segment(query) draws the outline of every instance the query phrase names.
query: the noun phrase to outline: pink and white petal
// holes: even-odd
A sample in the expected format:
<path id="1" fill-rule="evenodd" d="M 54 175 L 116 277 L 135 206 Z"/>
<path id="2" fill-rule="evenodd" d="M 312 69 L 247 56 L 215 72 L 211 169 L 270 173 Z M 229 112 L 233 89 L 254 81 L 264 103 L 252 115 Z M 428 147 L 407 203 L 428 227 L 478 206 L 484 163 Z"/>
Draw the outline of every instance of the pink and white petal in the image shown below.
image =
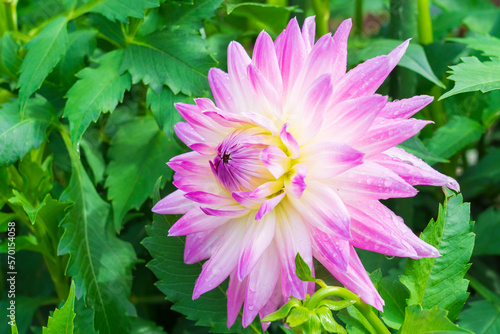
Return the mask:
<path id="1" fill-rule="evenodd" d="M 367 157 L 380 153 L 390 148 L 395 146 L 417 134 L 421 129 L 432 122 L 415 119 L 387 119 L 377 118 L 370 129 L 352 145 L 357 148 L 366 153 Z"/>
<path id="2" fill-rule="evenodd" d="M 375 57 L 364 62 L 348 72 L 340 81 L 334 92 L 335 97 L 333 103 L 370 95 L 374 93 L 385 80 L 404 53 L 408 45 L 409 41 L 405 41 L 388 55 Z"/>
<path id="3" fill-rule="evenodd" d="M 279 181 L 271 181 L 263 184 L 258 187 L 252 191 L 251 196 L 255 198 L 263 198 L 271 195 L 279 191 L 283 188 L 283 183 Z"/>
<path id="4" fill-rule="evenodd" d="M 203 115 L 198 106 L 184 103 L 176 103 L 175 106 L 180 114 L 198 134 L 208 142 L 213 143 L 220 143 L 229 132 L 229 131 L 209 118 Z"/>
<path id="5" fill-rule="evenodd" d="M 288 123 L 285 123 L 282 127 L 281 131 L 280 132 L 280 138 L 282 142 L 287 148 L 288 152 L 287 153 L 289 157 L 293 159 L 297 159 L 299 157 L 300 153 L 300 149 L 299 145 L 293 135 L 291 134 L 287 131 Z"/>
<path id="6" fill-rule="evenodd" d="M 290 160 L 286 154 L 280 149 L 276 145 L 271 145 L 262 150 L 260 154 L 260 160 L 266 167 L 273 176 L 278 180 L 288 169 L 290 164 Z"/>
<path id="7" fill-rule="evenodd" d="M 413 197 L 419 192 L 395 173 L 389 169 L 372 162 L 366 161 L 361 165 L 357 166 L 343 173 L 341 177 L 336 178 L 330 182 L 331 186 L 338 190 L 340 196 L 344 199 L 360 198 L 373 199 L 377 200 L 382 199 L 406 197 Z"/>
<path id="8" fill-rule="evenodd" d="M 185 192 L 199 191 L 203 191 L 212 193 L 216 193 L 220 191 L 220 187 L 213 178 L 210 174 L 200 174 L 184 173 L 186 174 L 174 173 L 174 181 L 171 183 L 179 189 Z"/>
<path id="9" fill-rule="evenodd" d="M 342 142 L 329 142 L 323 141 L 321 142 L 314 142 L 302 147 L 301 156 L 298 161 L 307 165 L 309 173 L 308 174 L 313 180 L 320 180 L 329 179 L 342 173 L 363 163 L 364 153 L 357 150 Z"/>
<path id="10" fill-rule="evenodd" d="M 190 148 L 198 153 L 207 157 L 212 157 L 216 156 L 218 152 L 217 151 L 213 146 L 205 143 L 194 143 L 189 146 Z"/>
<path id="11" fill-rule="evenodd" d="M 337 193 L 327 185 L 323 183 L 313 181 L 309 183 L 307 188 L 299 200 L 289 196 L 288 200 L 298 211 L 305 221 L 322 231 L 329 234 L 335 234 L 346 239 L 351 239 L 349 226 L 350 224 L 350 216 L 342 200 Z"/>
<path id="12" fill-rule="evenodd" d="M 285 179 L 285 188 L 288 194 L 298 199 L 302 197 L 303 193 L 307 187 L 305 180 L 308 170 L 307 165 L 302 163 L 298 163 L 293 166 L 290 170 L 291 175 L 289 180 Z"/>
<path id="13" fill-rule="evenodd" d="M 278 133 L 278 129 L 273 121 L 271 121 L 268 117 L 254 113 L 245 111 L 247 112 L 243 112 L 243 116 L 244 115 L 250 119 L 251 119 L 253 123 L 259 126 L 268 130 L 272 135 L 276 135 Z"/>
<path id="14" fill-rule="evenodd" d="M 346 271 L 342 271 L 333 263 L 329 261 L 320 254 L 315 251 L 315 256 L 325 267 L 333 275 L 347 288 L 358 295 L 365 302 L 373 306 L 377 309 L 381 311 L 383 310 L 384 301 L 376 290 L 353 247 L 351 245 L 350 250 L 350 259 L 348 267 Z"/>
<path id="15" fill-rule="evenodd" d="M 230 276 L 228 288 L 226 292 L 227 296 L 227 325 L 228 329 L 233 325 L 238 316 L 244 301 L 247 288 L 247 279 L 241 281 L 236 278 L 236 274 L 233 272 Z"/>
<path id="16" fill-rule="evenodd" d="M 203 211 L 198 208 L 194 208 L 185 214 L 170 228 L 168 236 L 179 236 L 197 233 L 217 228 L 227 223 L 232 217 L 224 217 L 212 216 L 206 215 Z"/>
<path id="17" fill-rule="evenodd" d="M 352 27 L 352 19 L 345 19 L 340 25 L 337 29 L 333 37 L 335 48 L 335 53 L 332 54 L 332 66 L 333 70 L 332 77 L 333 82 L 337 82 L 341 77 L 345 75 L 346 71 L 347 63 L 347 42 L 350 31 Z"/>
<path id="18" fill-rule="evenodd" d="M 274 212 L 270 212 L 265 218 L 260 221 L 251 222 L 251 229 L 247 232 L 248 240 L 242 249 L 239 258 L 236 270 L 237 277 L 241 281 L 252 271 L 257 263 L 271 243 L 274 237 L 275 232 L 276 216 Z"/>
<path id="19" fill-rule="evenodd" d="M 248 77 L 250 81 L 254 94 L 254 98 L 258 101 L 257 105 L 260 114 L 269 117 L 277 117 L 282 114 L 282 108 L 281 97 L 276 90 L 272 85 L 263 75 L 254 64 L 250 64 L 247 69 L 248 73 Z"/>
<path id="20" fill-rule="evenodd" d="M 306 49 L 306 51 L 308 54 L 315 43 L 315 16 L 308 16 L 304 21 L 302 28 L 302 36 Z"/>
<path id="21" fill-rule="evenodd" d="M 254 46 L 253 57 L 253 63 L 259 70 L 275 90 L 280 98 L 282 94 L 282 81 L 281 74 L 278 63 L 278 59 L 276 54 L 276 50 L 271 37 L 263 30 L 259 35 Z"/>
<path id="22" fill-rule="evenodd" d="M 259 312 L 267 303 L 272 297 L 280 275 L 280 261 L 274 244 L 271 244 L 265 251 L 249 275 L 248 279 L 242 323 L 245 328 L 252 322 Z"/>
<path id="23" fill-rule="evenodd" d="M 263 306 L 259 312 L 260 319 L 262 319 L 266 316 L 274 312 L 280 307 L 284 304 L 282 294 L 282 292 L 281 283 L 279 279 L 278 281 L 272 295 L 271 296 L 268 300 L 266 304 Z M 269 322 L 264 322 L 266 323 L 262 323 L 262 327 L 264 333 L 265 332 L 271 323 Z"/>
<path id="24" fill-rule="evenodd" d="M 397 100 L 387 103 L 378 116 L 380 117 L 393 119 L 402 118 L 408 119 L 416 113 L 432 102 L 434 98 L 431 96 L 421 95 L 419 96 L 415 96 L 411 98 L 401 100 Z"/>
<path id="25" fill-rule="evenodd" d="M 271 212 L 282 200 L 286 194 L 286 192 L 282 193 L 264 201 L 261 205 L 260 208 L 256 214 L 255 219 L 256 220 L 262 220 L 264 216 Z"/>
<path id="26" fill-rule="evenodd" d="M 240 217 L 245 214 L 248 213 L 248 209 L 244 208 L 245 209 L 239 209 L 236 207 L 225 206 L 225 207 L 217 209 L 206 207 L 200 207 L 201 211 L 203 211 L 206 215 L 220 217 L 228 217 L 233 218 Z"/>
<path id="27" fill-rule="evenodd" d="M 174 130 L 178 138 L 184 143 L 188 146 L 194 144 L 194 143 L 205 142 L 205 139 L 194 130 L 192 126 L 185 122 L 179 122 L 174 125 Z"/>
<path id="28" fill-rule="evenodd" d="M 350 241 L 340 238 L 336 237 L 335 234 L 330 233 L 326 233 L 318 229 L 311 226 L 309 230 L 311 234 L 311 238 L 314 251 L 322 256 L 329 261 L 333 263 L 338 267 L 340 271 L 346 271 L 348 266 L 349 261 L 350 249 Z"/>
<path id="29" fill-rule="evenodd" d="M 230 87 L 233 96 L 238 102 L 235 107 L 239 109 L 232 111 L 234 112 L 241 113 L 247 110 L 254 110 L 255 103 L 251 85 L 247 75 L 247 67 L 252 62 L 246 51 L 240 43 L 234 41 L 229 44 L 227 58 Z"/>
<path id="30" fill-rule="evenodd" d="M 204 293 L 213 289 L 223 282 L 235 268 L 237 263 L 241 245 L 237 242 L 233 241 L 242 239 L 247 227 L 247 220 L 246 217 L 238 220 L 233 220 L 231 226 L 227 228 L 221 240 L 220 246 L 214 250 L 209 260 L 203 264 L 202 271 L 196 281 L 193 293 L 193 300 L 198 298 Z"/>
<path id="31" fill-rule="evenodd" d="M 396 147 L 394 147 L 381 154 L 379 154 L 370 159 L 371 160 L 379 164 L 392 170 L 410 184 L 413 185 L 422 185 L 445 186 L 458 192 L 460 191 L 460 187 L 456 180 L 441 173 L 435 170 L 426 163 L 412 154 L 408 153 L 403 149 Z"/>
<path id="32" fill-rule="evenodd" d="M 212 93 L 216 102 L 217 106 L 222 110 L 229 112 L 237 112 L 236 103 L 231 91 L 230 86 L 229 75 L 225 72 L 217 68 L 210 68 L 208 75 L 208 79 Z"/>
<path id="33" fill-rule="evenodd" d="M 308 283 L 302 281 L 296 276 L 295 259 L 297 253 L 301 253 L 301 256 L 310 267 L 313 267 L 312 256 L 312 250 L 310 238 L 308 231 L 300 216 L 293 208 L 290 204 L 286 205 L 281 205 L 276 208 L 276 222 L 275 243 L 281 262 L 281 275 L 282 295 L 285 301 L 290 295 L 299 299 L 305 299 L 308 289 Z"/>
<path id="34" fill-rule="evenodd" d="M 221 237 L 225 231 L 225 226 L 215 229 L 188 235 L 186 237 L 186 241 L 184 249 L 184 262 L 187 264 L 192 264 L 208 259 L 211 255 L 213 250 L 219 247 L 221 241 Z"/>
<path id="35" fill-rule="evenodd" d="M 250 191 L 235 191 L 231 193 L 234 200 L 243 206 L 250 209 L 257 209 L 259 208 L 261 203 L 263 202 L 264 198 L 258 198 L 252 197 L 252 192 Z"/>
<path id="36" fill-rule="evenodd" d="M 282 48 L 276 48 L 278 58 L 278 62 L 283 82 L 283 97 L 286 101 L 287 96 L 291 93 L 293 86 L 296 82 L 296 79 L 304 63 L 307 54 L 305 44 L 302 38 L 300 29 L 296 18 L 294 18 L 289 22 L 284 34 L 285 34 L 282 41 Z"/>
<path id="37" fill-rule="evenodd" d="M 152 209 L 152 211 L 158 214 L 184 214 L 194 208 L 198 206 L 198 204 L 184 197 L 185 192 L 181 190 L 176 190 L 159 201 L 155 205 Z"/>
<path id="38" fill-rule="evenodd" d="M 321 138 L 326 137 L 330 141 L 339 141 L 349 143 L 354 142 L 364 135 L 372 125 L 377 115 L 387 103 L 387 96 L 373 95 L 345 101 L 335 104 L 325 115 L 325 124 L 322 128 Z"/>

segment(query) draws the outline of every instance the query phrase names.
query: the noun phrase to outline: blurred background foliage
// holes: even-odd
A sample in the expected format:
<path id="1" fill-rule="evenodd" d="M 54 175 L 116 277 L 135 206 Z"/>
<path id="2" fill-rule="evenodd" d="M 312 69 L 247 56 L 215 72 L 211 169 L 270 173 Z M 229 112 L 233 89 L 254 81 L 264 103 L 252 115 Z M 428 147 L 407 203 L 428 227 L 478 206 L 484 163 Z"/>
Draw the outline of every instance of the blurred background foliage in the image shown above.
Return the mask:
<path id="1" fill-rule="evenodd" d="M 16 221 L 16 290 L 18 333 L 42 333 L 42 327 L 62 321 L 61 314 L 77 313 L 73 323 L 75 333 L 156 333 L 191 334 L 226 331 L 224 295 L 216 292 L 196 304 L 190 304 L 190 289 L 201 267 L 171 267 L 167 259 L 182 259 L 182 242 L 166 240 L 166 224 L 163 217 L 154 218 L 163 221 L 151 226 L 154 187 L 164 195 L 174 190 L 170 183 L 172 172 L 164 163 L 187 148 L 175 138 L 172 125 L 181 120 L 172 103 L 192 101 L 193 97 L 211 97 L 207 79 L 208 69 L 215 66 L 226 70 L 226 47 L 232 39 L 241 42 L 250 53 L 258 33 L 264 29 L 275 38 L 294 15 L 301 23 L 306 16 L 316 15 L 317 36 L 334 31 L 345 18 L 353 18 L 348 60 L 349 69 L 375 55 L 386 54 L 403 40 L 413 38 L 406 54 L 379 92 L 396 99 L 422 94 L 435 96 L 435 101 L 415 116 L 435 122 L 401 146 L 460 182 L 464 201 L 469 202 L 476 238 L 468 273 L 470 296 L 457 322 L 460 326 L 478 333 L 500 333 L 500 90 L 500 1 L 476 0 L 307 0 L 229 1 L 218 0 L 6 0 L 0 3 L 0 226 L 3 274 L 7 272 L 7 222 Z M 408 289 L 398 281 L 408 261 L 359 250 L 365 266 L 384 297 L 397 295 L 387 308 L 395 313 L 381 317 L 396 331 L 403 323 Z M 427 225 L 431 217 L 438 219 L 438 202 L 445 201 L 442 190 L 422 186 L 416 198 L 391 200 L 386 202 L 418 235 Z M 6 320 L 7 292 L 6 277 L 0 275 L 0 333 L 11 332 Z M 192 281 L 179 288 L 164 279 L 170 270 L 188 270 Z M 353 314 L 343 314 L 340 318 L 352 333 L 364 333 Z M 260 328 L 257 320 L 251 329 L 233 328 L 228 332 L 255 332 Z M 469 241 L 462 246 L 462 266 L 466 267 Z M 269 332 L 278 333 L 287 330 L 274 323 Z M 318 268 L 318 276 L 335 285 L 333 281 Z M 458 202 L 449 209 L 463 210 Z"/>

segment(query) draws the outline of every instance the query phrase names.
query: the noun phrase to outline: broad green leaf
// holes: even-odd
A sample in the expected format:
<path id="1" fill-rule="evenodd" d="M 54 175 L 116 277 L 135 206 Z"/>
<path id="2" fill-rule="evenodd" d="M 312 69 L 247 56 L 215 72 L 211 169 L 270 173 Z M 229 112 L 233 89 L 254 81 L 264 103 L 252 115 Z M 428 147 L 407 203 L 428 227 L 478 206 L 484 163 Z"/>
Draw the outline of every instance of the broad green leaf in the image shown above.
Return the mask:
<path id="1" fill-rule="evenodd" d="M 449 40 L 467 45 L 467 47 L 473 49 L 477 50 L 482 51 L 485 56 L 500 57 L 500 39 L 492 36 L 486 35 L 477 35 L 473 37 L 459 38 L 450 38 Z"/>
<path id="2" fill-rule="evenodd" d="M 144 18 L 144 10 L 147 9 L 156 7 L 160 6 L 158 0 L 136 0 L 132 1 L 112 0 L 94 0 L 95 5 L 89 8 L 90 12 L 101 14 L 108 18 L 109 20 L 113 21 L 117 20 L 123 22 L 128 22 L 128 17 L 140 18 Z"/>
<path id="3" fill-rule="evenodd" d="M 401 59 L 398 65 L 409 69 L 419 74 L 428 80 L 439 86 L 444 87 L 440 80 L 436 77 L 431 68 L 424 50 L 420 44 L 410 43 L 407 50 Z M 386 39 L 382 39 L 378 40 L 372 40 L 367 42 L 367 44 L 360 49 L 357 54 L 357 59 L 364 61 L 376 56 L 388 54 L 395 48 L 403 42 L 403 41 Z"/>
<path id="4" fill-rule="evenodd" d="M 41 143 L 47 138 L 47 131 L 50 125 L 56 123 L 56 114 L 52 107 L 45 99 L 38 97 L 28 100 L 26 105 L 24 119 L 22 119 L 19 110 L 19 102 L 16 100 L 2 105 L 0 112 L 0 165 L 9 165 L 21 158 L 33 148 L 38 148 Z"/>
<path id="5" fill-rule="evenodd" d="M 311 268 L 308 265 L 303 259 L 298 252 L 295 258 L 296 272 L 297 276 L 300 280 L 305 281 L 315 282 L 317 280 L 312 276 L 311 272 Z"/>
<path id="6" fill-rule="evenodd" d="M 168 4 L 161 7 L 162 16 L 167 24 L 171 27 L 196 31 L 203 27 L 202 21 L 213 16 L 218 7 L 219 7 L 224 0 L 196 0 L 191 4 L 187 4 L 180 6 L 176 4 Z"/>
<path id="7" fill-rule="evenodd" d="M 65 219 L 61 224 L 64 229 L 64 233 L 59 244 L 58 251 L 59 255 L 70 254 L 66 274 L 73 277 L 78 291 L 82 292 L 88 306 L 94 310 L 94 328 L 102 334 L 127 333 L 130 329 L 130 324 L 127 313 L 133 313 L 134 309 L 128 298 L 130 293 L 131 275 L 131 269 L 135 261 L 135 254 L 130 244 L 120 240 L 108 226 L 109 206 L 98 194 L 88 177 L 84 168 L 74 152 L 71 152 L 72 163 L 73 169 L 69 185 L 61 196 L 61 201 L 70 201 L 74 203 Z"/>
<path id="8" fill-rule="evenodd" d="M 29 98 L 42 84 L 45 79 L 57 64 L 60 60 L 66 51 L 68 39 L 67 34 L 67 17 L 58 17 L 46 25 L 37 36 L 32 39 L 26 46 L 28 48 L 28 52 L 21 66 L 21 75 L 18 83 L 19 91 L 19 97 L 21 114 L 21 118 L 24 118 L 24 109 Z"/>
<path id="9" fill-rule="evenodd" d="M 498 240 L 500 240 L 500 209 L 496 209 L 492 206 L 480 214 L 474 227 L 474 231 L 476 235 L 476 239 L 474 251 L 474 255 L 500 255 L 500 250 L 498 246 Z"/>
<path id="10" fill-rule="evenodd" d="M 487 154 L 475 165 L 466 170 L 461 181 L 461 186 L 466 194 L 469 196 L 476 196 L 490 187 L 500 185 L 500 148 L 491 147 L 487 152 Z"/>
<path id="11" fill-rule="evenodd" d="M 181 31 L 174 33 L 167 30 L 157 32 L 133 41 L 124 51 L 122 70 L 130 71 L 134 83 L 141 81 L 148 85 L 159 95 L 162 90 L 162 85 L 166 85 L 176 94 L 180 92 L 187 95 L 202 95 L 204 89 L 208 88 L 207 74 L 209 69 L 216 64 L 208 51 L 206 41 L 200 37 Z"/>
<path id="12" fill-rule="evenodd" d="M 475 57 L 465 57 L 461 58 L 463 62 L 455 66 L 451 66 L 452 71 L 448 72 L 452 75 L 448 79 L 455 81 L 455 85 L 452 90 L 448 91 L 440 97 L 440 100 L 461 93 L 480 90 L 484 93 L 496 89 L 500 89 L 500 59 L 492 58 L 491 61 L 481 62 Z"/>
<path id="13" fill-rule="evenodd" d="M 43 327 L 43 334 L 73 334 L 74 330 L 74 319 L 76 315 L 74 311 L 75 307 L 75 285 L 72 281 L 70 290 L 69 295 L 64 305 L 59 309 L 55 309 L 53 316 L 48 319 L 47 327 Z"/>
<path id="14" fill-rule="evenodd" d="M 150 117 L 137 117 L 122 126 L 112 140 L 108 155 L 110 162 L 106 170 L 107 178 L 105 185 L 108 190 L 108 198 L 113 202 L 114 222 L 116 231 L 120 231 L 122 221 L 126 213 L 132 208 L 139 209 L 145 200 L 151 196 L 156 180 L 163 175 L 163 186 L 170 177 L 173 171 L 165 164 L 174 156 L 181 153 L 180 148 L 173 139 L 169 139 L 158 127 L 154 119 Z"/>
<path id="15" fill-rule="evenodd" d="M 261 327 L 257 320 L 244 330 L 241 325 L 241 316 L 237 318 L 234 325 L 228 330 L 227 325 L 227 299 L 224 286 L 220 286 L 204 294 L 196 300 L 191 299 L 195 282 L 201 272 L 201 264 L 188 265 L 184 263 L 183 257 L 184 249 L 184 238 L 176 237 L 168 237 L 168 232 L 174 221 L 174 216 L 164 216 L 155 214 L 152 226 L 147 226 L 148 238 L 144 239 L 142 243 L 154 259 L 146 265 L 150 268 L 159 280 L 156 285 L 166 296 L 168 300 L 174 303 L 172 309 L 186 315 L 188 319 L 197 321 L 197 325 L 211 327 L 211 332 L 220 333 L 262 333 Z M 155 202 L 159 201 L 159 181 L 155 187 Z"/>
<path id="16" fill-rule="evenodd" d="M 484 132 L 484 128 L 478 122 L 463 116 L 454 116 L 451 120 L 438 129 L 430 139 L 426 143 L 427 148 L 435 155 L 444 158 L 449 158 L 466 146 L 480 139 Z"/>
<path id="17" fill-rule="evenodd" d="M 21 65 L 22 61 L 18 54 L 19 46 L 13 38 L 11 33 L 7 31 L 0 39 L 0 76 L 4 76 L 12 78 L 17 78 L 17 74 Z"/>
<path id="18" fill-rule="evenodd" d="M 245 2 L 244 3 L 234 4 L 227 4 L 227 12 L 228 14 L 247 18 L 254 24 L 258 25 L 260 29 L 265 29 L 266 31 L 275 35 L 279 34 L 282 30 L 286 28 L 291 13 L 297 12 L 301 11 L 294 6 L 286 7 L 276 6 L 268 4 Z"/>
<path id="19" fill-rule="evenodd" d="M 405 286 L 398 281 L 392 281 L 386 278 L 382 278 L 377 288 L 381 296 L 385 300 L 384 311 L 381 315 L 384 322 L 390 327 L 395 329 L 399 329 L 403 323 L 405 315 L 406 300 L 409 296 L 409 293 Z"/>
<path id="20" fill-rule="evenodd" d="M 98 59 L 99 64 L 99 68 L 86 68 L 81 71 L 77 75 L 79 79 L 71 88 L 67 94 L 68 100 L 65 107 L 64 116 L 68 118 L 70 122 L 71 134 L 73 145 L 77 145 L 86 129 L 92 121 L 96 122 L 102 112 L 112 112 L 123 99 L 125 91 L 129 90 L 131 86 L 131 79 L 128 73 L 121 74 L 120 67 L 123 53 L 120 49 L 105 54 Z"/>
<path id="21" fill-rule="evenodd" d="M 459 315 L 459 325 L 464 328 L 469 330 L 477 334 L 487 334 L 500 333 L 500 307 L 492 302 L 487 300 L 480 300 L 469 303 L 466 309 Z"/>
<path id="22" fill-rule="evenodd" d="M 110 21 L 105 17 L 101 15 L 91 15 L 90 20 L 92 21 L 93 25 L 103 37 L 120 48 L 124 48 L 127 44 L 127 38 L 125 35 L 126 32 L 123 28 L 123 23 L 118 21 Z"/>
<path id="23" fill-rule="evenodd" d="M 93 311 L 85 307 L 85 303 L 82 297 L 79 299 L 75 299 L 75 310 L 76 316 L 74 320 L 74 334 L 99 334 L 93 330 Z"/>
<path id="24" fill-rule="evenodd" d="M 446 199 L 444 205 L 439 207 L 439 215 L 436 221 L 432 220 L 421 235 L 421 239 L 437 248 L 442 256 L 435 258 L 423 258 L 419 260 L 408 259 L 404 274 L 399 280 L 410 290 L 410 297 L 406 303 L 410 306 L 420 304 L 425 309 L 430 309 L 436 306 L 449 312 L 448 316 L 451 321 L 455 321 L 469 295 L 467 291 L 468 283 L 464 276 L 470 266 L 469 261 L 474 244 L 473 224 L 470 220 L 470 205 L 462 203 L 462 197 L 459 193 Z"/>
<path id="25" fill-rule="evenodd" d="M 77 79 L 75 74 L 85 67 L 85 57 L 92 55 L 96 46 L 96 42 L 95 38 L 98 31 L 92 30 L 77 30 L 68 34 L 68 44 L 66 52 L 58 64 L 48 78 L 48 80 L 52 81 L 62 87 L 70 87 Z"/>
<path id="26" fill-rule="evenodd" d="M 423 160 L 427 163 L 431 165 L 440 162 L 448 162 L 448 160 L 442 158 L 434 154 L 426 147 L 418 137 L 415 136 L 411 138 L 398 145 L 399 147 Z"/>
<path id="27" fill-rule="evenodd" d="M 88 164 L 92 171 L 94 178 L 94 183 L 97 184 L 101 183 L 104 179 L 104 175 L 106 167 L 106 163 L 102 154 L 99 150 L 99 148 L 93 141 L 85 139 L 85 136 L 80 142 L 80 146 L 83 151 Z"/>
<path id="28" fill-rule="evenodd" d="M 398 334 L 428 333 L 443 333 L 454 332 L 471 333 L 471 332 L 452 323 L 447 317 L 447 311 L 434 307 L 431 309 L 424 309 L 424 311 L 420 305 L 414 305 L 406 308 L 405 320 Z"/>
<path id="29" fill-rule="evenodd" d="M 164 88 L 159 97 L 150 87 L 147 92 L 147 103 L 153 113 L 159 127 L 170 139 L 174 134 L 174 125 L 184 119 L 179 114 L 174 105 L 175 103 L 182 102 L 186 103 L 192 101 L 192 99 L 180 93 L 176 95 L 168 88 Z"/>

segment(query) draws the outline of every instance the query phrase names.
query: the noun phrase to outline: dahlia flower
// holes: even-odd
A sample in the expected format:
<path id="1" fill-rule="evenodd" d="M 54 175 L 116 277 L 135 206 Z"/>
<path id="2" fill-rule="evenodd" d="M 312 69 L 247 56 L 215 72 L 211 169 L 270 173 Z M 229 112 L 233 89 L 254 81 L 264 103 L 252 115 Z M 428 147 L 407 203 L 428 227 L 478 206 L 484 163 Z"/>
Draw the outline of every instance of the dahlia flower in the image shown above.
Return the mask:
<path id="1" fill-rule="evenodd" d="M 389 54 L 370 59 L 346 73 L 347 38 L 351 27 L 351 20 L 344 21 L 333 36 L 326 34 L 316 42 L 314 17 L 308 17 L 301 31 L 295 18 L 274 42 L 264 30 L 257 38 L 251 59 L 240 43 L 231 42 L 228 48 L 228 73 L 213 67 L 207 75 L 215 102 L 205 98 L 195 99 L 195 105 L 179 103 L 175 107 L 186 121 L 175 125 L 175 133 L 192 151 L 172 158 L 168 164 L 175 172 L 173 183 L 178 189 L 157 203 L 152 211 L 161 214 L 184 214 L 169 230 L 169 236 L 186 236 L 184 260 L 189 264 L 207 259 L 194 288 L 193 299 L 216 287 L 229 277 L 227 293 L 228 327 L 233 324 L 243 304 L 242 325 L 247 327 L 258 314 L 262 317 L 274 311 L 292 296 L 302 300 L 314 287 L 314 283 L 300 281 L 296 276 L 294 259 L 297 253 L 313 268 L 313 256 L 339 281 L 369 304 L 382 311 L 384 302 L 370 280 L 354 248 L 360 248 L 392 256 L 417 258 L 439 256 L 439 252 L 416 236 L 401 219 L 379 201 L 383 199 L 415 196 L 417 192 L 413 185 L 445 186 L 458 190 L 456 181 L 436 171 L 418 158 L 395 146 L 414 135 L 430 122 L 410 117 L 433 100 L 425 95 L 388 103 L 388 97 L 374 94 L 406 51 L 409 41 L 404 42 Z"/>

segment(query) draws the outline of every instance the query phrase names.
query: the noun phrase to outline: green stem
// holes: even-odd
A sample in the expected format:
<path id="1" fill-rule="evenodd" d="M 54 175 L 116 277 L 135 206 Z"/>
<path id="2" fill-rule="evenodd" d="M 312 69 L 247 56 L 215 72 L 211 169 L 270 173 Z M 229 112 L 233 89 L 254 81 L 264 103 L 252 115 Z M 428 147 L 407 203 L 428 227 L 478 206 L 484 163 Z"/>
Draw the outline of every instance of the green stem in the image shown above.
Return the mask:
<path id="1" fill-rule="evenodd" d="M 329 32 L 328 24 L 330 16 L 329 1 L 327 0 L 312 0 L 312 4 L 316 17 L 315 19 L 316 23 L 317 35 L 322 36 Z"/>
<path id="2" fill-rule="evenodd" d="M 8 31 L 14 31 L 14 32 L 18 30 L 17 25 L 17 0 L 13 0 L 9 1 L 5 1 L 3 2 L 5 10 L 5 15 L 6 23 Z"/>
<path id="3" fill-rule="evenodd" d="M 288 6 L 288 0 L 267 0 L 266 2 L 267 4 L 277 6 L 284 7 Z"/>
<path id="4" fill-rule="evenodd" d="M 433 43 L 433 36 L 432 23 L 430 13 L 430 9 L 428 0 L 418 0 L 418 39 L 420 44 L 425 45 Z"/>
<path id="5" fill-rule="evenodd" d="M 306 302 L 304 306 L 309 309 L 312 310 L 317 306 L 320 301 L 328 297 L 340 297 L 346 300 L 354 300 L 357 302 L 352 306 L 355 306 L 366 319 L 377 333 L 382 334 L 389 334 L 391 333 L 379 318 L 372 310 L 370 306 L 361 300 L 357 295 L 350 291 L 344 288 L 328 286 L 320 289 Z"/>
<path id="6" fill-rule="evenodd" d="M 354 26 L 355 24 L 355 33 L 357 37 L 361 37 L 362 36 L 363 28 L 363 0 L 356 0 L 355 5 Z"/>

